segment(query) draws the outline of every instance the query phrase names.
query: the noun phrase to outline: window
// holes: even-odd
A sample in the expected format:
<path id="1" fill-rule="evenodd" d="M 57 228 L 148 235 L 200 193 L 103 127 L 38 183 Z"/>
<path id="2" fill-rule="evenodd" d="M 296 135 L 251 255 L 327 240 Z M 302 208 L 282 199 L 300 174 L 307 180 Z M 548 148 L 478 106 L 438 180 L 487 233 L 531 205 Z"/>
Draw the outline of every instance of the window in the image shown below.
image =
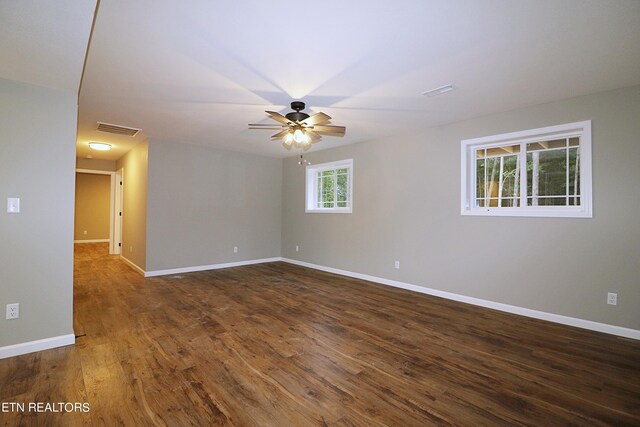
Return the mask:
<path id="1" fill-rule="evenodd" d="M 525 131 L 466 140 L 461 141 L 462 166 L 461 171 L 461 215 L 581 217 L 591 217 L 591 121 L 580 122 Z"/>
<path id="2" fill-rule="evenodd" d="M 352 213 L 352 183 L 353 159 L 315 165 L 309 165 L 306 169 L 306 212 L 327 212 Z"/>

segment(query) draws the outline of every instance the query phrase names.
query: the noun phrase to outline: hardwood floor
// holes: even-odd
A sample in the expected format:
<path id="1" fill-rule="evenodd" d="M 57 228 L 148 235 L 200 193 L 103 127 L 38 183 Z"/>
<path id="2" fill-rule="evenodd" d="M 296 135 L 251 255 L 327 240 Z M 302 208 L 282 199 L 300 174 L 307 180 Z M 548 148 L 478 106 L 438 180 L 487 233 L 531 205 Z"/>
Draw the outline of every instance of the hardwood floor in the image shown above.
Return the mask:
<path id="1" fill-rule="evenodd" d="M 74 319 L 77 345 L 0 360 L 0 402 L 89 402 L 89 413 L 0 413 L 2 425 L 181 425 L 294 426 L 319 425 L 363 426 L 488 425 L 640 425 L 640 342 L 521 317 L 281 263 L 275 263 L 146 279 L 107 252 L 104 244 L 76 245 Z"/>

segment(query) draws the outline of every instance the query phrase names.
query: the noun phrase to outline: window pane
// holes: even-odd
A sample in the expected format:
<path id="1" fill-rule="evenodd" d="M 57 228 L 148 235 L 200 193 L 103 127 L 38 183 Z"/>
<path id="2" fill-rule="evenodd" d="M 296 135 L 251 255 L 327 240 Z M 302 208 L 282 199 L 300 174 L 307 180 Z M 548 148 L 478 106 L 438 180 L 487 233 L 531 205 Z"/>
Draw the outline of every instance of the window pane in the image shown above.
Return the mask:
<path id="1" fill-rule="evenodd" d="M 489 199 L 480 199 L 476 202 L 478 207 L 484 207 L 486 204 L 486 207 L 519 207 L 519 198 L 491 198 Z"/>
<path id="2" fill-rule="evenodd" d="M 337 174 L 337 191 L 336 200 L 341 201 L 348 201 L 348 175 L 344 174 Z"/>
<path id="3" fill-rule="evenodd" d="M 566 201 L 566 197 L 562 196 L 563 197 L 540 197 L 536 198 L 537 200 L 537 205 L 533 205 L 534 197 L 528 197 L 528 206 L 565 206 L 567 205 Z"/>
<path id="4" fill-rule="evenodd" d="M 316 199 L 316 207 L 322 207 L 322 173 L 318 171 L 317 176 L 317 180 Z"/>
<path id="5" fill-rule="evenodd" d="M 498 197 L 504 200 L 504 198 L 512 197 L 519 198 L 520 166 L 519 155 L 512 155 L 510 156 L 503 156 L 501 159 L 502 164 L 501 165 L 502 172 L 501 181 L 501 186 L 499 186 L 499 192 Z M 500 206 L 505 206 L 504 203 L 500 203 Z"/>
<path id="6" fill-rule="evenodd" d="M 334 195 L 334 185 L 335 179 L 334 175 L 335 171 L 323 171 L 322 188 L 322 194 L 323 208 L 332 207 L 335 200 Z"/>
<path id="7" fill-rule="evenodd" d="M 501 206 L 504 207 L 518 207 L 519 205 L 519 198 L 515 198 L 511 197 L 512 198 L 503 198 L 501 201 Z"/>
<path id="8" fill-rule="evenodd" d="M 497 202 L 499 202 L 498 198 L 487 198 L 489 199 L 485 199 L 485 203 L 486 207 L 498 207 L 499 203 Z"/>
<path id="9" fill-rule="evenodd" d="M 485 198 L 493 199 L 484 205 L 486 206 L 493 206 L 497 207 L 498 203 L 497 199 L 499 186 L 499 176 L 500 158 L 495 157 L 493 158 L 486 158 L 486 171 L 485 194 Z"/>
<path id="10" fill-rule="evenodd" d="M 567 149 L 542 150 L 538 150 L 536 144 L 540 143 L 527 144 L 527 149 L 531 146 L 536 146 L 536 151 L 527 154 L 527 194 L 531 199 L 531 206 L 541 205 L 540 200 L 540 196 L 552 196 L 567 195 Z M 566 197 L 562 203 L 566 205 Z"/>
<path id="11" fill-rule="evenodd" d="M 574 197 L 580 196 L 580 175 L 579 164 L 580 160 L 579 151 L 579 147 L 569 148 L 569 191 L 568 196 L 576 198 Z M 575 205 L 579 205 L 579 200 L 574 203 L 569 204 Z"/>
<path id="12" fill-rule="evenodd" d="M 559 140 L 543 141 L 533 143 L 529 143 L 526 148 L 527 152 L 539 151 L 544 150 L 560 148 L 565 148 L 567 144 L 567 139 L 557 139 Z"/>
<path id="13" fill-rule="evenodd" d="M 476 199 L 480 199 L 485 197 L 485 159 L 478 159 L 476 162 Z"/>
<path id="14" fill-rule="evenodd" d="M 484 206 L 489 207 L 510 207 L 514 205 L 513 200 L 504 205 L 502 201 L 512 197 L 519 198 L 520 194 L 520 144 L 479 149 L 475 151 L 476 163 L 475 167 L 476 179 L 476 206 L 480 206 L 479 199 L 485 198 Z"/>
<path id="15" fill-rule="evenodd" d="M 481 149 L 476 151 L 476 157 L 479 158 L 491 157 L 516 154 L 520 152 L 520 145 L 506 145 L 504 146 L 496 147 L 485 149 Z"/>

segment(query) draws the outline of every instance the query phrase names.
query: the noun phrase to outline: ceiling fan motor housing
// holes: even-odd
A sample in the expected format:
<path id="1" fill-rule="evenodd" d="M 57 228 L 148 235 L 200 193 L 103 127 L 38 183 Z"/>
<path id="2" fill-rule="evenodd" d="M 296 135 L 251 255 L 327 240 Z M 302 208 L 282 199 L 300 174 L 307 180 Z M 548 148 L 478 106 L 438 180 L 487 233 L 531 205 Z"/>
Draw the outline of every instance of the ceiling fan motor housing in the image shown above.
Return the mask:
<path id="1" fill-rule="evenodd" d="M 309 117 L 309 115 L 305 113 L 299 112 L 290 112 L 285 115 L 286 118 L 294 122 L 298 122 L 304 120 Z"/>
<path id="2" fill-rule="evenodd" d="M 305 108 L 305 103 L 301 101 L 291 101 L 291 107 L 295 112 L 286 113 L 285 117 L 290 120 L 296 122 L 302 121 L 309 117 L 309 115 L 305 113 L 299 112 Z"/>

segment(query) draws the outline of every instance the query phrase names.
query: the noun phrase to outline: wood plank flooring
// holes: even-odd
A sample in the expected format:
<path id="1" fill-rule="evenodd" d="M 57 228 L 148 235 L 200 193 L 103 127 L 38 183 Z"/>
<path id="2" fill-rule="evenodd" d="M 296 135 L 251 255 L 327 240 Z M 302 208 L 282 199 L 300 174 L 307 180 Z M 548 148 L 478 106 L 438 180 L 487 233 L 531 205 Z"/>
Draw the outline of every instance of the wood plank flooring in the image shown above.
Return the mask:
<path id="1" fill-rule="evenodd" d="M 0 360 L 0 402 L 89 402 L 90 413 L 0 413 L 1 425 L 136 425 L 334 426 L 523 425 L 539 426 L 582 425 L 640 425 L 640 342 L 503 313 L 281 263 L 268 264 L 145 279 L 107 251 L 105 244 L 76 245 L 74 320 L 77 345 Z"/>

